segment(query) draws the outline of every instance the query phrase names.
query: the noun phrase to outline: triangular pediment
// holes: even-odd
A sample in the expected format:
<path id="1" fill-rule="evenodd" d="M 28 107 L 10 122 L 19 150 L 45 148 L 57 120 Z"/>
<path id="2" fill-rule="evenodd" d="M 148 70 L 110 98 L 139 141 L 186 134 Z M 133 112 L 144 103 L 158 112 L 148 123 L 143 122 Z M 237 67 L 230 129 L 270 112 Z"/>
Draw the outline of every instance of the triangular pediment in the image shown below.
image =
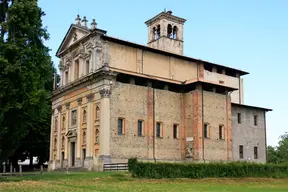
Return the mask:
<path id="1" fill-rule="evenodd" d="M 81 26 L 73 24 L 72 24 L 68 30 L 56 54 L 58 57 L 60 53 L 65 50 L 70 46 L 75 43 L 76 43 L 84 37 L 90 34 L 90 30 L 88 28 Z"/>

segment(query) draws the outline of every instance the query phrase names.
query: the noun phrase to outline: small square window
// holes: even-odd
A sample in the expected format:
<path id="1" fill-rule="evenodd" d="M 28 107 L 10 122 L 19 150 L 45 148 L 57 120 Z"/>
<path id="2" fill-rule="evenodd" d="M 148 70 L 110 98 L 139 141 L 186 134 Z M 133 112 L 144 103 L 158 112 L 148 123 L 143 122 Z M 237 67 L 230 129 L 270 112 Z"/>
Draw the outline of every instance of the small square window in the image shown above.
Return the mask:
<path id="1" fill-rule="evenodd" d="M 238 124 L 241 124 L 241 113 L 238 113 L 237 117 L 238 115 Z"/>
<path id="2" fill-rule="evenodd" d="M 204 124 L 204 138 L 208 138 L 208 124 Z"/>
<path id="3" fill-rule="evenodd" d="M 258 122 L 258 120 L 257 115 L 254 115 L 254 126 L 257 126 Z"/>
<path id="4" fill-rule="evenodd" d="M 174 124 L 173 127 L 173 138 L 178 138 L 178 124 Z"/>
<path id="5" fill-rule="evenodd" d="M 144 131 L 143 127 L 144 121 L 142 120 L 138 120 L 138 126 L 137 133 L 138 131 L 138 136 L 143 136 L 144 135 Z"/>
<path id="6" fill-rule="evenodd" d="M 162 132 L 162 123 L 161 122 L 157 122 L 156 125 L 156 137 L 162 137 L 161 130 Z"/>
<path id="7" fill-rule="evenodd" d="M 124 119 L 122 118 L 118 118 L 118 135 L 123 135 L 124 133 Z"/>
<path id="8" fill-rule="evenodd" d="M 242 159 L 244 158 L 243 145 L 239 145 L 239 158 Z"/>

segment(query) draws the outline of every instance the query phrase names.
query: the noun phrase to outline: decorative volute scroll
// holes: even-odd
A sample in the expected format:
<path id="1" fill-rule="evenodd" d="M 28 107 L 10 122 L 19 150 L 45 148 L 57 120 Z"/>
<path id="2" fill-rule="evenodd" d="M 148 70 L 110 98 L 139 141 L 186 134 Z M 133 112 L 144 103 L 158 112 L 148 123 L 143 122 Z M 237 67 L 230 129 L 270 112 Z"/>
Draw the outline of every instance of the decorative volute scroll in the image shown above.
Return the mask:
<path id="1" fill-rule="evenodd" d="M 103 61 L 102 57 L 103 49 L 103 44 L 104 46 L 102 39 L 101 41 L 100 35 L 96 35 L 93 39 L 94 49 L 95 56 L 94 54 L 95 62 L 94 60 L 95 64 L 95 70 L 99 69 L 103 65 L 102 61 Z"/>
<path id="2" fill-rule="evenodd" d="M 110 97 L 111 93 L 111 90 L 106 88 L 104 88 L 100 90 L 99 93 L 101 96 L 101 98 L 106 98 Z"/>

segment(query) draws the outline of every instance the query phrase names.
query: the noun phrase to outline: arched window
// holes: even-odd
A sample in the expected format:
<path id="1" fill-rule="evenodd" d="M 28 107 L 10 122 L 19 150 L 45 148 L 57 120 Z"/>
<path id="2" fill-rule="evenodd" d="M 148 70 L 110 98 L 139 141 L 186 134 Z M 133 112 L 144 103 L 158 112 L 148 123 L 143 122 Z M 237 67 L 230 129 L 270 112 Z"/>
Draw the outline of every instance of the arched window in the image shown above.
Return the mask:
<path id="1" fill-rule="evenodd" d="M 173 39 L 177 39 L 177 34 L 178 30 L 176 26 L 174 26 L 173 29 Z"/>
<path id="2" fill-rule="evenodd" d="M 64 116 L 62 119 L 62 130 L 65 130 L 66 120 Z"/>
<path id="3" fill-rule="evenodd" d="M 157 38 L 157 32 L 155 27 L 153 27 L 153 39 L 156 40 Z"/>
<path id="4" fill-rule="evenodd" d="M 58 125 L 58 121 L 56 116 L 55 122 L 54 129 L 55 127 L 55 132 L 57 132 Z"/>
<path id="5" fill-rule="evenodd" d="M 168 24 L 167 29 L 167 37 L 172 39 L 173 38 L 172 29 L 172 25 L 170 24 Z"/>
<path id="6" fill-rule="evenodd" d="M 95 114 L 96 119 L 99 119 L 100 117 L 100 109 L 98 105 L 96 108 L 96 116 Z"/>
<path id="7" fill-rule="evenodd" d="M 83 144 L 86 144 L 86 132 L 84 130 L 83 135 Z"/>
<path id="8" fill-rule="evenodd" d="M 160 37 L 160 25 L 158 25 L 157 28 L 157 39 L 161 38 Z"/>
<path id="9" fill-rule="evenodd" d="M 54 142 L 54 149 L 56 152 L 57 148 L 57 139 L 55 137 Z"/>
<path id="10" fill-rule="evenodd" d="M 62 148 L 64 148 L 65 144 L 65 138 L 66 137 L 62 136 Z"/>
<path id="11" fill-rule="evenodd" d="M 99 143 L 99 129 L 96 129 L 95 134 L 95 143 Z"/>
<path id="12" fill-rule="evenodd" d="M 85 109 L 83 112 L 83 123 L 86 123 L 87 119 L 87 113 Z"/>

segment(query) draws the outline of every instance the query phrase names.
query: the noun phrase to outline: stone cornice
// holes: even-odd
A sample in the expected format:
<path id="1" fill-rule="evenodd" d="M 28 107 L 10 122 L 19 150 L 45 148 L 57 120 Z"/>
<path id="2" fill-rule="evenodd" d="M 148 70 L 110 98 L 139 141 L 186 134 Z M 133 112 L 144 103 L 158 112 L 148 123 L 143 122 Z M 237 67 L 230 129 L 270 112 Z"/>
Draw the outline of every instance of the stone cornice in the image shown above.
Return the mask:
<path id="1" fill-rule="evenodd" d="M 83 84 L 97 80 L 106 79 L 111 79 L 115 77 L 117 73 L 114 72 L 109 70 L 107 71 L 106 66 L 104 68 L 104 66 L 94 73 L 90 74 L 91 75 L 81 77 L 81 78 L 66 85 L 58 88 L 52 92 L 52 101 L 53 101 L 62 96 L 73 89 L 78 87 L 83 86 Z M 105 68 L 106 70 L 102 70 Z"/>

